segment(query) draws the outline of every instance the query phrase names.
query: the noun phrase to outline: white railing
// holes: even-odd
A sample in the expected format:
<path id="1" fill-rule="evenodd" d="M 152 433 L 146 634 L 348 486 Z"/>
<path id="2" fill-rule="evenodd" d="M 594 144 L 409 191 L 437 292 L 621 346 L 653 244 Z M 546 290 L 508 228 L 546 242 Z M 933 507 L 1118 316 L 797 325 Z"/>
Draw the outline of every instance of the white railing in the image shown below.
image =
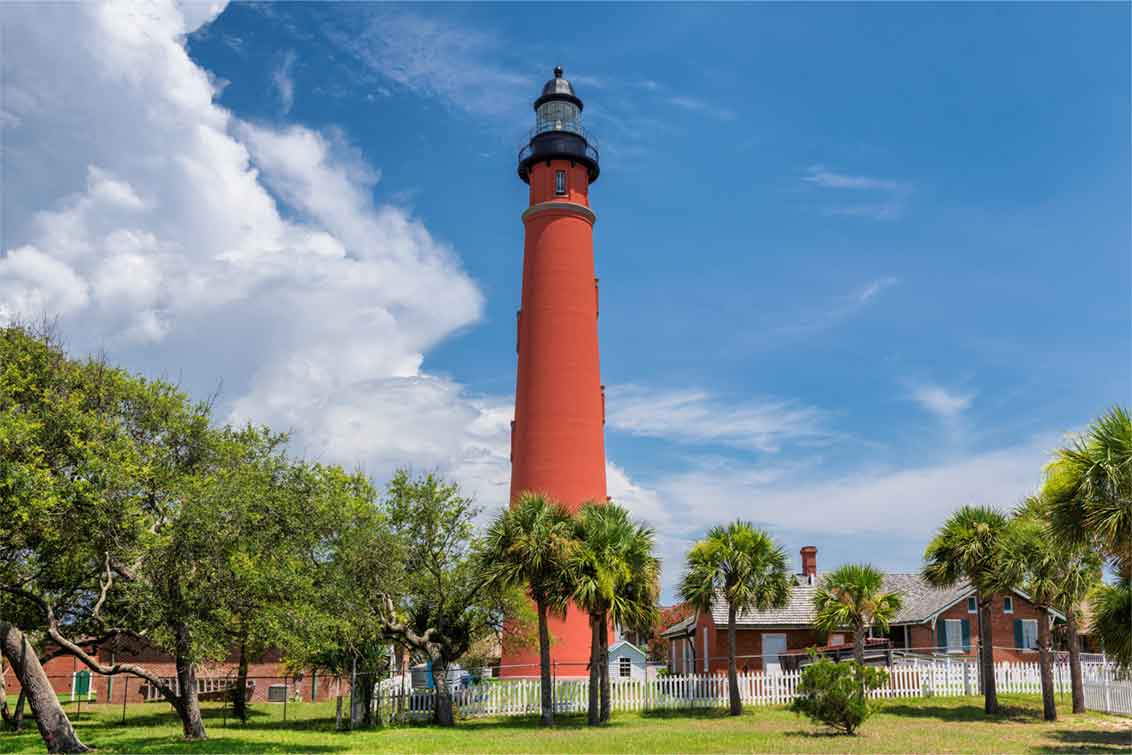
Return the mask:
<path id="1" fill-rule="evenodd" d="M 727 706 L 729 698 L 727 676 L 720 673 L 662 677 L 648 680 L 615 680 L 611 682 L 611 704 L 613 711 L 636 711 Z M 934 661 L 912 661 L 891 666 L 887 685 L 870 693 L 873 698 L 904 698 L 975 695 L 981 692 L 977 664 L 972 660 L 941 659 Z M 464 717 L 530 715 L 540 712 L 540 681 L 536 679 L 493 680 L 451 692 L 458 714 Z M 1087 707 L 1098 710 L 1132 713 L 1132 682 L 1116 682 L 1111 665 L 1083 664 Z M 755 706 L 788 704 L 796 695 L 802 671 L 788 671 L 779 673 L 750 673 L 738 675 L 740 697 L 745 704 Z M 392 718 L 423 718 L 432 714 L 434 690 L 401 690 L 380 687 L 375 702 L 382 714 Z M 996 663 L 995 678 L 999 693 L 1040 693 L 1042 687 L 1037 663 Z M 552 686 L 556 713 L 585 713 L 588 703 L 588 683 L 586 679 L 556 680 Z M 1068 664 L 1055 664 L 1055 691 L 1068 694 L 1071 690 Z"/>

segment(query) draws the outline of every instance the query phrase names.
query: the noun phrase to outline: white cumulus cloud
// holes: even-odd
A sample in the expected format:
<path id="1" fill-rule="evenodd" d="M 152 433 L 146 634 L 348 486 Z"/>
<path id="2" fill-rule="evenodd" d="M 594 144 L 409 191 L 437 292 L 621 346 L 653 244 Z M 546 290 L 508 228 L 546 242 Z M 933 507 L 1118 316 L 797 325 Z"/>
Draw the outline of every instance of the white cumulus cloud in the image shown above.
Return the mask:
<path id="1" fill-rule="evenodd" d="M 112 358 L 134 369 L 175 379 L 200 396 L 222 383 L 221 404 L 231 420 L 249 419 L 294 432 L 295 448 L 328 461 L 361 466 L 380 479 L 395 464 L 442 468 L 460 477 L 478 496 L 506 496 L 508 401 L 468 395 L 458 383 L 422 371 L 423 356 L 435 343 L 480 318 L 483 294 L 462 268 L 457 253 L 403 208 L 375 205 L 371 190 L 381 176 L 339 132 L 245 123 L 214 102 L 215 82 L 184 50 L 184 35 L 220 12 L 214 7 L 154 2 L 142 9 L 128 4 L 5 6 L 0 11 L 5 30 L 4 87 L 5 195 L 19 198 L 6 207 L 0 266 L 0 320 L 60 315 L 63 332 L 76 352 L 108 348 Z"/>

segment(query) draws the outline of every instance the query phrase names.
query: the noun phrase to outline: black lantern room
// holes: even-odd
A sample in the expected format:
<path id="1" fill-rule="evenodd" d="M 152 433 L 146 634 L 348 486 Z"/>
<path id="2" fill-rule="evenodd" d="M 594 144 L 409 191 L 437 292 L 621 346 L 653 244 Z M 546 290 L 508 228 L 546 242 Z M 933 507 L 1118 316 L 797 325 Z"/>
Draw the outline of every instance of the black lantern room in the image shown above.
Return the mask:
<path id="1" fill-rule="evenodd" d="M 518 173 L 522 180 L 529 183 L 530 166 L 544 160 L 564 159 L 587 167 L 590 182 L 595 182 L 599 174 L 598 151 L 592 139 L 582 127 L 581 116 L 584 104 L 576 95 L 570 82 L 563 77 L 563 68 L 559 66 L 554 69 L 554 77 L 545 84 L 541 94 L 533 103 L 536 116 L 536 124 L 530 135 L 528 142 L 519 152 Z"/>

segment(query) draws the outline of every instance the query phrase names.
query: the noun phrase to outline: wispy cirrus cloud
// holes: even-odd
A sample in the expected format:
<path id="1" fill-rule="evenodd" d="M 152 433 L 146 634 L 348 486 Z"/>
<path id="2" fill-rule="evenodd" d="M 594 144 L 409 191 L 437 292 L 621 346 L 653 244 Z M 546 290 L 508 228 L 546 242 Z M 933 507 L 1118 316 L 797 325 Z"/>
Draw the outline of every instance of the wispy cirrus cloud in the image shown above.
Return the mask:
<path id="1" fill-rule="evenodd" d="M 911 399 L 928 412 L 946 420 L 957 418 L 971 406 L 975 397 L 974 393 L 963 394 L 935 384 L 924 384 L 914 388 L 911 393 Z"/>
<path id="2" fill-rule="evenodd" d="M 830 205 L 823 209 L 825 215 L 867 218 L 877 220 L 894 220 L 901 217 L 913 188 L 908 182 L 866 175 L 856 175 L 836 172 L 821 165 L 811 166 L 800 180 L 818 189 L 848 193 L 868 194 L 876 200 Z"/>
<path id="3" fill-rule="evenodd" d="M 448 20 L 384 6 L 352 7 L 348 23 L 338 18 L 326 24 L 323 30 L 329 40 L 353 56 L 373 73 L 415 94 L 436 99 L 450 106 L 483 116 L 513 116 L 526 107 L 538 82 L 519 65 L 507 66 L 499 52 L 508 46 L 491 31 L 454 23 Z"/>
<path id="4" fill-rule="evenodd" d="M 803 441 L 816 444 L 829 438 L 824 426 L 825 412 L 817 408 L 784 399 L 728 401 L 707 391 L 695 389 L 657 389 L 631 384 L 611 387 L 608 391 L 607 425 L 613 430 L 639 436 L 662 438 L 689 444 L 717 444 L 769 453 L 777 452 L 787 443 Z"/>
<path id="5" fill-rule="evenodd" d="M 858 303 L 863 305 L 869 302 L 886 289 L 898 284 L 898 279 L 891 276 L 886 276 L 870 282 L 855 294 L 855 298 Z"/>
<path id="6" fill-rule="evenodd" d="M 699 98 L 683 95 L 672 95 L 663 99 L 666 103 L 682 109 L 708 115 L 724 121 L 735 120 L 735 112 L 728 108 L 715 105 Z"/>
<path id="7" fill-rule="evenodd" d="M 295 51 L 291 50 L 285 54 L 280 64 L 274 71 L 272 75 L 272 80 L 278 94 L 283 112 L 288 114 L 293 107 L 295 87 L 292 72 L 296 57 Z"/>

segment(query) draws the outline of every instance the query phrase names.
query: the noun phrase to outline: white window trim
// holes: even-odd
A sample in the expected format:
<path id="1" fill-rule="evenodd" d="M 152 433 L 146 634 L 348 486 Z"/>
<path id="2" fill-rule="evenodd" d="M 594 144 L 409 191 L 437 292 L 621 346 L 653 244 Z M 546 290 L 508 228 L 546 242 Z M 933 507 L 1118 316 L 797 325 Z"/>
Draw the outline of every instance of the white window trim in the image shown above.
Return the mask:
<path id="1" fill-rule="evenodd" d="M 566 196 L 568 193 L 568 176 L 566 170 L 556 170 L 555 175 L 555 196 Z"/>
<path id="2" fill-rule="evenodd" d="M 1013 596 L 1008 595 L 1004 596 L 1003 609 L 1004 614 L 1014 614 L 1014 605 Z"/>
<path id="3" fill-rule="evenodd" d="M 967 612 L 970 614 L 978 614 L 978 602 L 976 596 L 968 596 L 967 601 Z M 974 608 L 971 607 L 973 600 L 974 602 Z"/>
<path id="4" fill-rule="evenodd" d="M 625 656 L 623 656 L 618 659 L 618 674 L 619 678 L 632 678 L 632 660 Z"/>

